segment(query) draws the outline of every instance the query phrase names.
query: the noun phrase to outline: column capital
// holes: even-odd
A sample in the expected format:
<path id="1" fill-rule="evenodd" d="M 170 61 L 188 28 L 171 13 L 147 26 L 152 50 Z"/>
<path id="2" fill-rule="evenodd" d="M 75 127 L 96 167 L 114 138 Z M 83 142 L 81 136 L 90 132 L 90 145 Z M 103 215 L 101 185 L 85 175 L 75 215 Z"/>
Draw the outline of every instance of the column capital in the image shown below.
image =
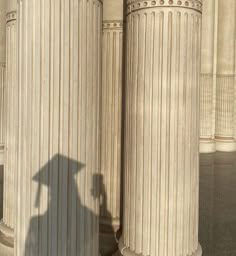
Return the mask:
<path id="1" fill-rule="evenodd" d="M 7 12 L 6 19 L 6 23 L 16 20 L 17 16 L 17 12 L 16 11 L 12 11 L 8 13 Z"/>
<path id="2" fill-rule="evenodd" d="M 123 20 L 106 20 L 104 21 L 103 22 L 103 30 L 112 30 L 110 29 L 114 30 L 123 29 L 124 24 Z"/>
<path id="3" fill-rule="evenodd" d="M 177 7 L 191 9 L 195 10 L 202 13 L 202 0 L 157 0 L 127 0 L 127 15 L 131 13 L 132 12 L 144 9 L 159 7 Z"/>

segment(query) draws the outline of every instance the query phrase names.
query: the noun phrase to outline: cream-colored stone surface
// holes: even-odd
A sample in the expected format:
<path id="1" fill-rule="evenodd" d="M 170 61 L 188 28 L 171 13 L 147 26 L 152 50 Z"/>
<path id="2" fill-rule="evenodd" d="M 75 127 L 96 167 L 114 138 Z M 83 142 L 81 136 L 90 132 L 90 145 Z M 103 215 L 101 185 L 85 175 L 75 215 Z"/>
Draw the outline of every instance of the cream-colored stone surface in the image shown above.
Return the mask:
<path id="1" fill-rule="evenodd" d="M 235 65 L 236 58 L 235 49 L 236 45 L 235 40 L 235 25 L 236 3 L 232 0 L 228 1 L 220 0 L 214 1 L 206 1 L 203 6 L 203 21 L 202 25 L 203 29 L 202 36 L 202 56 L 200 98 L 201 105 L 200 118 L 201 122 L 200 137 L 200 152 L 205 153 L 214 152 L 215 150 L 228 152 L 236 150 L 236 113 L 235 108 L 236 104 L 235 75 L 236 66 Z"/>
<path id="2" fill-rule="evenodd" d="M 19 92 L 17 82 L 17 75 L 16 71 L 17 67 L 16 62 L 17 64 L 17 39 L 17 27 L 16 16 L 17 0 L 13 1 L 8 1 L 7 8 L 6 18 L 5 22 L 6 26 L 6 78 L 5 101 L 5 113 L 6 117 L 5 122 L 6 137 L 5 144 L 5 161 L 4 180 L 3 219 L 2 225 L 5 225 L 9 228 L 13 229 L 15 225 L 15 203 L 16 183 L 15 183 L 17 172 L 17 161 L 18 131 L 18 125 L 19 109 L 18 102 Z"/>
<path id="3" fill-rule="evenodd" d="M 102 64 L 102 113 L 101 111 L 102 119 L 101 154 L 101 173 L 103 177 L 101 188 L 102 198 L 101 196 L 100 227 L 100 237 L 101 253 L 104 255 L 109 255 L 117 249 L 117 243 L 115 237 L 115 233 L 120 227 L 121 176 L 122 128 L 122 108 L 123 74 L 124 67 L 123 62 L 123 0 L 105 0 L 103 3 L 103 31 Z"/>
<path id="4" fill-rule="evenodd" d="M 19 20 L 19 114 L 20 125 L 19 134 L 19 153 L 17 187 L 16 237 L 15 256 L 41 256 L 45 255 L 56 256 L 97 256 L 99 252 L 98 244 L 99 222 L 99 203 L 100 193 L 99 189 L 100 173 L 100 134 L 101 60 L 102 2 L 97 0 L 44 1 L 18 0 Z"/>
<path id="5" fill-rule="evenodd" d="M 204 1 L 203 7 L 202 22 L 202 36 L 201 59 L 201 69 L 200 92 L 200 152 L 204 153 L 215 152 L 215 142 L 214 138 L 215 132 L 215 83 L 214 75 L 215 53 L 215 32 L 216 26 L 215 22 L 216 2 L 215 0 Z"/>
<path id="6" fill-rule="evenodd" d="M 17 144 L 18 118 L 19 114 L 18 109 L 18 99 L 19 95 L 16 76 L 16 65 L 17 61 L 16 54 L 17 45 L 16 36 L 17 27 L 16 22 L 16 14 L 17 2 L 12 0 L 6 2 L 7 10 L 4 16 L 4 24 L 6 28 L 6 80 L 4 94 L 4 112 L 5 120 L 4 118 L 5 141 L 5 153 L 4 176 L 3 210 L 3 218 L 0 225 L 1 237 L 0 235 L 1 251 L 4 256 L 4 251 L 7 251 L 8 255 L 13 255 L 14 232 L 13 229 L 15 225 L 15 203 L 16 183 L 15 183 L 17 171 L 16 169 L 17 165 Z M 5 244 L 5 240 L 9 241 Z"/>
<path id="7" fill-rule="evenodd" d="M 123 255 L 128 256 L 140 255 L 147 256 L 176 256 L 201 255 L 201 248 L 198 242 L 198 203 L 199 169 L 198 147 L 199 135 L 199 94 L 200 72 L 201 20 L 202 1 L 135 1 L 127 1 L 127 46 L 125 117 L 124 182 L 124 206 L 123 237 L 120 242 L 120 250 Z"/>
<path id="8" fill-rule="evenodd" d="M 5 81 L 5 68 L 6 48 L 6 37 L 5 20 L 6 2 L 5 0 L 1 0 L 0 3 L 0 147 L 4 146 L 5 140 L 4 118 L 4 99 Z M 0 151 L 0 159 L 3 159 L 3 152 Z M 3 161 L 0 161 L 1 164 L 3 164 Z"/>
<path id="9" fill-rule="evenodd" d="M 106 21 L 123 21 L 123 8 L 124 4 L 122 0 L 103 0 L 103 20 Z"/>
<path id="10" fill-rule="evenodd" d="M 235 98 L 234 100 L 235 92 L 235 46 L 236 2 L 233 0 L 226 1 L 222 0 L 219 0 L 218 35 L 218 43 L 217 76 L 216 101 L 216 149 L 220 151 L 232 151 L 236 150 L 236 144 L 234 136 L 234 116 Z"/>

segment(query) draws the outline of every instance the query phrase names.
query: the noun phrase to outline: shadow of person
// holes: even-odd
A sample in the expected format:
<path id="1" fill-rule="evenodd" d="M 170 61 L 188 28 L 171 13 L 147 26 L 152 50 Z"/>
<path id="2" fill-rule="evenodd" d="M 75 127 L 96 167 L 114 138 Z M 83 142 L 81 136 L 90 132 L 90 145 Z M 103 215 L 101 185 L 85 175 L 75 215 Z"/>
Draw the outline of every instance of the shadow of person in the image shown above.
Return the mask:
<path id="1" fill-rule="evenodd" d="M 96 181 L 92 182 L 93 174 L 85 173 L 85 164 L 79 162 L 62 155 L 57 154 L 46 164 L 41 168 L 33 178 L 33 181 L 38 183 L 35 202 L 34 209 L 31 213 L 31 217 L 25 244 L 24 256 L 98 256 L 99 221 L 98 206 L 99 185 Z"/>
<path id="2" fill-rule="evenodd" d="M 118 231 L 119 227 L 113 223 L 113 218 L 111 214 L 108 209 L 107 201 L 107 194 L 105 185 L 104 180 L 102 175 L 101 174 L 99 178 L 100 190 L 100 214 L 101 212 L 100 221 L 100 233 L 99 240 L 100 248 L 100 252 L 102 256 L 110 256 L 114 254 L 118 249 L 118 240 L 119 236 Z"/>

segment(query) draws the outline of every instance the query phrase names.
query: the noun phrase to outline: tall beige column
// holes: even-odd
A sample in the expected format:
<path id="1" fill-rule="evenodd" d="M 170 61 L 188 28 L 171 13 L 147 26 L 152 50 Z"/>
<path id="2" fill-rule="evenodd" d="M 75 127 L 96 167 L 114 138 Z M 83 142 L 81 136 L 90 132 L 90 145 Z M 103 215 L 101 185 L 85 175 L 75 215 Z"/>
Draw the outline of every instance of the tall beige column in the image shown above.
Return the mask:
<path id="1" fill-rule="evenodd" d="M 18 114 L 19 116 L 18 107 L 18 93 L 19 93 L 17 84 L 16 75 L 16 66 L 17 60 L 16 55 L 17 41 L 16 43 L 17 31 L 16 16 L 17 0 L 7 1 L 6 28 L 6 80 L 5 101 L 4 105 L 6 114 L 5 123 L 5 131 L 6 135 L 5 144 L 5 155 L 4 178 L 4 187 L 3 210 L 3 219 L 0 226 L 0 230 L 9 240 L 9 249 L 13 250 L 13 244 L 14 234 L 13 229 L 15 225 L 15 197 L 16 189 L 15 191 L 16 183 L 15 183 L 17 172 L 17 165 L 18 125 Z"/>
<path id="2" fill-rule="evenodd" d="M 4 0 L 0 0 L 0 50 L 0 164 L 3 165 L 4 161 L 4 149 L 5 139 L 4 118 L 4 102 L 5 78 L 5 72 L 6 52 L 6 34 L 5 23 L 6 5 L 6 1 Z"/>
<path id="3" fill-rule="evenodd" d="M 102 76 L 102 127 L 101 150 L 101 172 L 103 176 L 103 182 L 101 185 L 102 194 L 100 218 L 101 248 L 101 252 L 106 255 L 117 249 L 117 245 L 115 235 L 120 226 L 120 219 L 121 167 L 121 145 L 122 135 L 121 131 L 122 111 L 122 97 L 123 75 L 123 0 L 104 0 L 103 5 L 103 35 Z"/>
<path id="4" fill-rule="evenodd" d="M 201 248 L 198 242 L 198 207 L 199 173 L 199 95 L 201 28 L 201 17 L 202 1 L 163 1 L 149 1 L 127 0 L 127 29 L 126 104 L 125 110 L 126 119 L 125 123 L 124 196 L 124 210 L 123 237 L 120 242 L 120 250 L 123 255 L 128 256 L 142 255 L 147 256 L 174 256 L 201 255 Z"/>
<path id="5" fill-rule="evenodd" d="M 213 0 L 209 0 L 204 2 L 203 8 L 202 19 L 202 33 L 201 68 L 200 93 L 200 153 L 209 153 L 215 151 L 215 108 L 215 88 L 214 69 L 216 61 L 216 57 L 215 40 L 217 24 L 215 22 L 215 13 L 217 9 L 217 1 Z"/>
<path id="6" fill-rule="evenodd" d="M 15 256 L 94 256 L 98 255 L 99 212 L 100 154 L 100 109 L 101 63 L 102 2 L 97 0 L 18 0 L 19 18 L 19 89 L 20 93 L 19 112 L 20 127 L 19 134 L 19 153 L 17 187 L 16 237 Z"/>
<path id="7" fill-rule="evenodd" d="M 218 49 L 217 72 L 216 104 L 216 149 L 219 151 L 236 151 L 236 142 L 234 136 L 234 116 L 235 106 L 234 102 L 235 88 L 235 50 L 236 8 L 236 4 L 235 0 L 231 0 L 225 1 L 223 0 L 219 0 L 218 35 Z"/>

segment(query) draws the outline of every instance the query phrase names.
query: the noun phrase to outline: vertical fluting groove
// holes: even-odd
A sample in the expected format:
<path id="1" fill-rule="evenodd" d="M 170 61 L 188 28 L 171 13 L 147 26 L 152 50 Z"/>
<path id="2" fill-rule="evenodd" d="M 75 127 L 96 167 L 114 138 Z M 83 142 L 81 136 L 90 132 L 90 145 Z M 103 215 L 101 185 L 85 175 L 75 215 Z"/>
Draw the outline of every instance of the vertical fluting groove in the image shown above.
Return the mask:
<path id="1" fill-rule="evenodd" d="M 99 214 L 98 195 L 99 154 L 100 132 L 100 88 L 101 84 L 100 65 L 101 57 L 99 52 L 101 48 L 101 13 L 102 7 L 100 1 L 84 0 L 36 1 L 21 0 L 18 4 L 19 15 L 20 19 L 19 26 L 19 121 L 19 159 L 17 189 L 17 222 L 15 255 L 22 256 L 53 255 L 51 256 L 68 255 L 73 256 L 98 255 L 98 223 L 97 219 Z"/>
<path id="2" fill-rule="evenodd" d="M 212 138 L 213 136 L 212 132 L 213 128 L 212 126 L 213 112 L 213 74 L 201 74 L 200 98 L 200 119 L 201 117 L 200 124 L 200 137 L 203 138 Z"/>
<path id="3" fill-rule="evenodd" d="M 4 121 L 4 108 L 5 102 L 4 104 L 5 84 L 5 63 L 0 63 L 0 101 L 1 99 L 0 106 L 0 144 L 4 144 L 5 143 L 4 139 L 5 140 Z"/>
<path id="4" fill-rule="evenodd" d="M 200 41 L 199 43 L 201 29 L 200 24 L 201 14 L 193 10 L 178 8 L 155 8 L 138 9 L 128 14 L 127 19 L 127 55 L 125 126 L 124 184 L 125 188 L 124 217 L 124 228 L 123 243 L 129 248 L 124 251 L 124 255 L 128 255 L 129 250 L 136 254 L 153 256 L 158 255 L 190 255 L 198 249 L 197 225 L 196 227 L 198 204 L 197 200 L 198 174 L 198 145 L 199 133 L 198 129 L 199 99 L 199 82 L 200 68 L 199 61 Z"/>
<path id="5" fill-rule="evenodd" d="M 18 88 L 16 84 L 16 45 L 17 47 L 16 38 L 16 22 L 15 17 L 16 13 L 11 13 L 14 15 L 14 19 L 7 21 L 6 28 L 6 75 L 5 72 L 5 65 L 1 63 L 0 69 L 1 83 L 0 87 L 1 103 L 8 112 L 1 112 L 0 116 L 1 120 L 1 124 L 5 121 L 4 128 L 5 131 L 1 130 L 0 138 L 2 144 L 4 135 L 5 151 L 4 183 L 3 218 L 3 223 L 10 228 L 13 229 L 15 225 L 15 192 L 15 180 L 17 164 L 17 142 L 18 112 Z M 6 86 L 3 83 L 6 78 Z"/>
<path id="6" fill-rule="evenodd" d="M 234 134 L 233 120 L 234 116 L 234 76 L 226 75 L 218 75 L 217 77 L 217 81 L 216 102 L 217 100 L 216 109 L 216 124 L 217 122 L 216 131 L 216 136 L 229 138 L 233 138 Z"/>
<path id="7" fill-rule="evenodd" d="M 218 36 L 217 40 L 218 44 L 217 55 L 217 61 L 216 84 L 216 130 L 215 134 L 217 139 L 216 148 L 219 149 L 228 151 L 235 150 L 234 125 L 234 113 L 235 71 L 235 34 L 236 18 L 235 11 L 236 5 L 235 1 L 230 1 L 230 3 L 226 3 L 222 0 L 218 1 L 219 6 L 218 11 Z M 227 12 L 228 16 L 223 14 Z M 230 142 L 227 147 L 227 139 L 229 143 Z"/>
<path id="8" fill-rule="evenodd" d="M 121 113 L 122 107 L 121 103 L 122 95 L 122 63 L 123 59 L 122 55 L 123 33 L 123 22 L 118 20 L 109 21 L 103 20 L 103 56 L 102 95 L 102 126 L 103 124 L 101 142 L 101 173 L 103 176 L 104 188 L 102 188 L 103 198 L 103 203 L 101 209 L 101 224 L 111 224 L 116 231 L 119 227 L 120 223 L 120 176 L 121 172 L 120 168 L 121 154 L 120 150 L 121 148 L 121 135 L 120 131 L 121 127 Z"/>

